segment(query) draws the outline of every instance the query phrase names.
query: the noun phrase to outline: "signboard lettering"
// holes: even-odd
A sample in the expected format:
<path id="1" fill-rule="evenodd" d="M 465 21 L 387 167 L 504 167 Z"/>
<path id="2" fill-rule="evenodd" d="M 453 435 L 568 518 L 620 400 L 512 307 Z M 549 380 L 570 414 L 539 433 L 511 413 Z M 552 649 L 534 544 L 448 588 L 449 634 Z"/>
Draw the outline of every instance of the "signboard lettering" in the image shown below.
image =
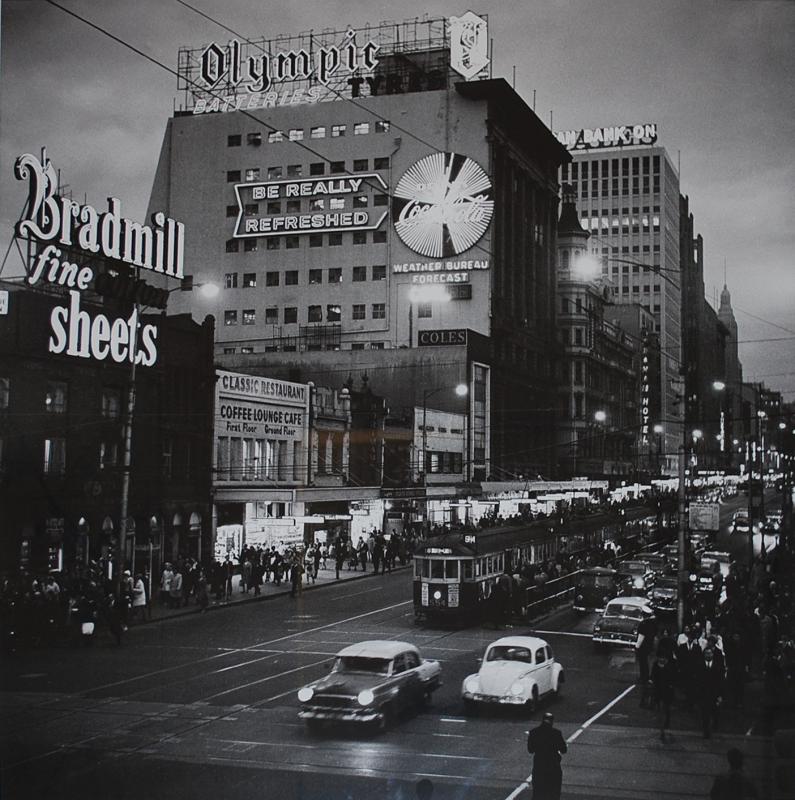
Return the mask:
<path id="1" fill-rule="evenodd" d="M 691 530 L 700 530 L 715 531 L 719 530 L 719 511 L 720 507 L 718 503 L 703 503 L 691 502 L 689 505 L 689 526 Z"/>
<path id="2" fill-rule="evenodd" d="M 420 330 L 418 333 L 418 346 L 442 346 L 467 345 L 467 329 L 452 329 L 450 330 Z"/>
<path id="3" fill-rule="evenodd" d="M 490 62 L 488 55 L 488 26 L 486 20 L 469 11 L 461 17 L 451 17 L 449 22 L 450 44 L 450 66 L 468 81 L 483 71 Z"/>
<path id="4" fill-rule="evenodd" d="M 617 147 L 644 145 L 653 145 L 657 140 L 657 123 L 622 125 L 597 128 L 562 131 L 558 131 L 554 134 L 560 143 L 569 150 L 586 150 Z"/>

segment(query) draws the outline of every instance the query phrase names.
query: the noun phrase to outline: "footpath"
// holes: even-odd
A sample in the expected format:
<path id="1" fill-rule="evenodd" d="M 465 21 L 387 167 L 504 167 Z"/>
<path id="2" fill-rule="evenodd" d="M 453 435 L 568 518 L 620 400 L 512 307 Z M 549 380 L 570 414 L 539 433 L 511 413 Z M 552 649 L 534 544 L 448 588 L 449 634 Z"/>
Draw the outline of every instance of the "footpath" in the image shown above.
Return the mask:
<path id="1" fill-rule="evenodd" d="M 228 599 L 216 600 L 214 592 L 209 592 L 208 612 L 248 603 L 257 602 L 290 595 L 292 588 L 290 580 L 282 580 L 279 585 L 271 581 L 262 583 L 259 595 L 252 587 L 245 591 L 241 586 L 241 575 L 234 575 L 232 579 L 232 590 Z M 132 620 L 131 627 L 138 625 L 159 622 L 183 616 L 202 612 L 194 596 L 189 597 L 186 604 L 174 608 L 161 602 L 156 588 L 154 594 L 145 610 L 145 616 L 142 620 L 140 616 Z M 335 567 L 332 562 L 325 568 L 320 567 L 316 581 L 308 580 L 305 574 L 299 591 L 303 593 L 325 585 L 349 582 L 375 576 L 371 564 L 365 572 L 360 568 L 356 570 L 348 569 L 347 564 L 341 569 L 337 579 Z M 403 566 L 399 565 L 392 570 L 396 572 L 410 569 L 410 564 Z"/>

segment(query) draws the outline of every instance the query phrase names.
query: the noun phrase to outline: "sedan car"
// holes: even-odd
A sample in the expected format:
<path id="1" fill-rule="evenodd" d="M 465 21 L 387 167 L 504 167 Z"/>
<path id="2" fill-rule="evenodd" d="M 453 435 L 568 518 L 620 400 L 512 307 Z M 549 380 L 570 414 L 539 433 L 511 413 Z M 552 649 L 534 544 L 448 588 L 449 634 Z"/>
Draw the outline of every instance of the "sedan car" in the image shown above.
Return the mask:
<path id="1" fill-rule="evenodd" d="M 747 513 L 739 511 L 734 514 L 732 525 L 732 533 L 748 533 L 751 528 L 750 520 Z"/>
<path id="2" fill-rule="evenodd" d="M 621 562 L 617 565 L 617 569 L 625 594 L 644 594 L 654 584 L 654 574 L 645 561 L 632 559 Z"/>
<path id="3" fill-rule="evenodd" d="M 676 614 L 678 605 L 678 590 L 679 592 L 678 579 L 676 576 L 663 576 L 658 579 L 654 587 L 649 594 L 649 603 L 651 607 L 656 614 Z"/>
<path id="4" fill-rule="evenodd" d="M 415 646 L 404 642 L 372 640 L 346 647 L 337 654 L 330 675 L 303 687 L 298 692 L 298 699 L 301 704 L 299 715 L 311 729 L 332 722 L 368 723 L 380 730 L 386 729 L 402 712 L 429 703 L 432 692 L 441 685 L 441 668 L 438 661 L 423 659 Z"/>
<path id="5" fill-rule="evenodd" d="M 478 672 L 468 676 L 463 682 L 461 691 L 466 709 L 470 712 L 483 705 L 503 705 L 519 707 L 532 711 L 537 707 L 540 698 L 549 694 L 559 695 L 564 679 L 563 668 L 555 659 L 549 644 L 541 638 L 528 636 L 512 636 L 500 638 L 488 646 Z"/>
<path id="6" fill-rule="evenodd" d="M 654 617 L 653 610 L 646 597 L 619 597 L 608 603 L 603 614 L 595 623 L 592 639 L 596 646 L 608 645 L 627 646 L 634 646 L 638 638 L 638 630 L 641 622 Z"/>

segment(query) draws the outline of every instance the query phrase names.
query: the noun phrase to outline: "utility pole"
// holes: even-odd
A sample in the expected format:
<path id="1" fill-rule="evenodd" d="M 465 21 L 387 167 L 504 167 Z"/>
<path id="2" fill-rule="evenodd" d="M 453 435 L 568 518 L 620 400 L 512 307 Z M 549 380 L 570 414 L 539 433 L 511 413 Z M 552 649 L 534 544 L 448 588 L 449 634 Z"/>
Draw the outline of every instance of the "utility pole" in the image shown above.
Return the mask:
<path id="1" fill-rule="evenodd" d="M 678 627 L 680 632 L 684 629 L 685 609 L 685 592 L 689 584 L 686 561 L 687 527 L 687 501 L 685 480 L 686 472 L 686 426 L 683 426 L 684 430 L 683 441 L 680 445 L 678 453 L 679 459 L 679 519 L 678 542 L 678 580 L 679 584 L 677 614 Z"/>

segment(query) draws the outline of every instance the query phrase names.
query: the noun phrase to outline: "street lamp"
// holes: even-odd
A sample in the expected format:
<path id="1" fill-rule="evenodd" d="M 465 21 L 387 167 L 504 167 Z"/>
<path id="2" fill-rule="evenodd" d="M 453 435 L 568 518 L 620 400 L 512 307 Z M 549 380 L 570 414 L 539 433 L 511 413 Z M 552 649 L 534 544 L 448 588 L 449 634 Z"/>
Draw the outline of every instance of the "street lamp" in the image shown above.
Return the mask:
<path id="1" fill-rule="evenodd" d="M 425 521 L 429 524 L 428 515 L 427 484 L 427 469 L 428 465 L 427 452 L 427 402 L 430 397 L 448 388 L 443 386 L 432 389 L 426 389 L 423 391 L 422 410 L 422 461 L 423 493 L 425 508 Z M 454 388 L 455 395 L 459 397 L 463 397 L 467 395 L 469 391 L 467 385 L 463 383 L 459 383 Z"/>

